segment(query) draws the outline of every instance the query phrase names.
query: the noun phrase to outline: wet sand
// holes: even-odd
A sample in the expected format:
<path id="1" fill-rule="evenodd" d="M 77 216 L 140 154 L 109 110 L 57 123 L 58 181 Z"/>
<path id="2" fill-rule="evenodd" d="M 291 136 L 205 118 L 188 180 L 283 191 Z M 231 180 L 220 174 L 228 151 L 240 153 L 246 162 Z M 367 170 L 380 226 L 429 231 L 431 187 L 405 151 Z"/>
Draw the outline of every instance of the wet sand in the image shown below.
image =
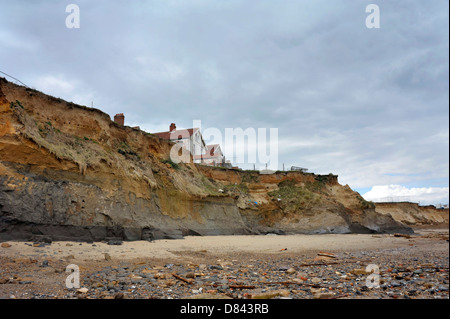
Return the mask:
<path id="1" fill-rule="evenodd" d="M 421 246 L 429 244 L 429 240 L 424 240 L 421 236 L 429 234 L 436 234 L 442 232 L 448 232 L 448 230 L 423 230 L 408 238 L 385 234 L 378 235 L 364 234 L 283 235 L 266 235 L 260 236 L 256 235 L 236 236 L 188 236 L 183 239 L 169 240 L 123 242 L 121 245 L 109 245 L 103 242 L 85 243 L 59 241 L 43 247 L 33 247 L 32 242 L 8 242 L 12 247 L 0 249 L 0 254 L 13 257 L 38 257 L 44 255 L 57 259 L 73 256 L 75 260 L 88 261 L 104 260 L 104 253 L 108 253 L 112 258 L 123 260 L 141 258 L 149 258 L 162 259 L 171 258 L 180 259 L 189 258 L 189 256 L 183 256 L 182 252 L 199 251 L 207 251 L 214 254 L 250 253 L 255 254 L 304 253 L 322 251 L 339 252 L 407 247 L 412 244 Z"/>

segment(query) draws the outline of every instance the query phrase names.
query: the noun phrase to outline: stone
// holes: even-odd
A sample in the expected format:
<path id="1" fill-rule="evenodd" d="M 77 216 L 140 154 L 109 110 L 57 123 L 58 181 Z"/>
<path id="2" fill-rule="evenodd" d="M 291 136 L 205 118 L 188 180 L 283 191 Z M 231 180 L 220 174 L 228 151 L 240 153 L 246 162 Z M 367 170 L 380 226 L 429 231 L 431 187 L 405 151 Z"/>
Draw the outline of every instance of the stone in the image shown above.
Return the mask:
<path id="1" fill-rule="evenodd" d="M 313 297 L 315 299 L 328 299 L 333 297 L 334 295 L 333 293 L 321 292 L 314 294 Z"/>
<path id="2" fill-rule="evenodd" d="M 117 293 L 114 297 L 114 299 L 125 299 L 125 295 L 122 293 L 121 292 Z"/>
<path id="3" fill-rule="evenodd" d="M 294 274 L 296 271 L 296 269 L 295 269 L 291 267 L 291 269 L 290 267 L 287 271 L 286 269 L 286 273 L 290 274 Z"/>
<path id="4" fill-rule="evenodd" d="M 211 270 L 223 270 L 223 267 L 219 265 L 211 265 L 207 267 Z"/>
<path id="5" fill-rule="evenodd" d="M 11 244 L 10 244 L 6 242 L 2 243 L 1 246 L 3 248 L 7 248 L 11 247 Z"/>
<path id="6" fill-rule="evenodd" d="M 258 294 L 251 295 L 251 299 L 269 299 L 280 296 L 281 297 L 287 297 L 290 295 L 290 291 L 288 290 L 277 290 L 273 291 L 270 291 Z"/>
<path id="7" fill-rule="evenodd" d="M 157 273 L 154 275 L 154 279 L 164 279 L 166 278 L 166 274 L 162 273 Z"/>
<path id="8" fill-rule="evenodd" d="M 322 282 L 323 281 L 319 278 L 315 277 L 311 279 L 311 282 L 314 284 L 318 284 Z"/>
<path id="9" fill-rule="evenodd" d="M 47 235 L 35 235 L 32 240 L 33 241 L 36 243 L 42 243 L 51 244 L 52 242 L 52 237 Z"/>
<path id="10" fill-rule="evenodd" d="M 368 274 L 365 269 L 361 269 L 357 268 L 358 269 L 353 269 L 351 273 L 357 276 L 361 275 L 365 275 Z"/>
<path id="11" fill-rule="evenodd" d="M 111 259 L 111 257 L 109 253 L 104 253 L 104 258 L 106 261 L 110 261 Z"/>
<path id="12" fill-rule="evenodd" d="M 87 293 L 88 291 L 88 289 L 84 287 L 83 288 L 79 288 L 77 291 L 77 293 Z"/>
<path id="13" fill-rule="evenodd" d="M 123 241 L 119 239 L 109 239 L 107 242 L 108 245 L 122 245 L 123 243 Z"/>

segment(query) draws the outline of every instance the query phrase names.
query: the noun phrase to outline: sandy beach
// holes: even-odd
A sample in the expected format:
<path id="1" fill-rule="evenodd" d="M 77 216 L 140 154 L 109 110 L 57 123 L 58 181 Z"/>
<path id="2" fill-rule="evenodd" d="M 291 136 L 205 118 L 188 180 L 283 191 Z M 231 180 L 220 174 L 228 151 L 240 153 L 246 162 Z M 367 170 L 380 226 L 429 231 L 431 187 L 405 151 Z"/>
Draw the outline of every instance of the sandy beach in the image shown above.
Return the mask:
<path id="1" fill-rule="evenodd" d="M 105 242 L 85 243 L 59 241 L 43 247 L 33 247 L 32 242 L 10 242 L 11 247 L 1 250 L 1 255 L 15 257 L 41 257 L 45 256 L 57 259 L 65 258 L 70 255 L 76 260 L 83 261 L 89 261 L 104 260 L 104 253 L 108 253 L 113 258 L 119 260 L 129 260 L 139 258 L 168 259 L 172 258 L 183 260 L 190 258 L 188 252 L 203 251 L 205 250 L 213 254 L 221 255 L 237 253 L 268 254 L 278 254 L 282 253 L 299 254 L 313 253 L 319 251 L 328 251 L 336 253 L 347 251 L 369 250 L 408 247 L 412 244 L 422 246 L 430 243 L 419 236 L 428 234 L 439 233 L 441 230 L 424 230 L 410 238 L 398 237 L 391 235 L 351 234 L 295 235 L 268 235 L 262 236 L 258 235 L 228 236 L 188 236 L 182 239 L 168 240 L 124 242 L 120 245 L 109 245 Z"/>
<path id="2" fill-rule="evenodd" d="M 319 278 L 323 281 L 332 283 L 331 287 L 340 287 L 344 299 L 354 287 L 349 281 L 358 279 L 351 277 L 354 268 L 363 268 L 370 263 L 379 264 L 382 272 L 400 268 L 403 277 L 392 277 L 397 281 L 406 277 L 405 287 L 410 284 L 422 265 L 433 262 L 437 277 L 430 278 L 435 286 L 444 291 L 444 297 L 448 295 L 448 229 L 417 230 L 415 235 L 369 234 L 282 235 L 246 236 L 213 236 L 199 237 L 189 236 L 178 240 L 136 241 L 112 245 L 102 242 L 87 243 L 83 242 L 54 242 L 47 244 L 28 242 L 3 242 L 0 251 L 0 298 L 75 298 L 84 295 L 65 286 L 67 264 L 79 265 L 82 275 L 82 286 L 89 290 L 85 297 L 94 298 L 111 298 L 119 294 L 132 298 L 183 298 L 198 294 L 202 291 L 237 298 L 265 291 L 264 285 L 252 287 L 246 292 L 230 289 L 225 283 L 236 280 L 240 283 L 254 282 L 257 273 L 258 280 L 267 285 L 267 281 L 280 280 L 280 269 L 292 269 L 289 276 L 281 278 L 292 283 L 294 279 L 302 278 L 309 287 L 305 294 L 297 288 L 285 293 L 294 298 L 307 298 L 318 296 L 311 278 Z M 331 273 L 326 276 L 321 266 L 343 264 L 335 273 L 348 273 L 350 277 L 326 278 L 337 275 Z M 174 272 L 184 278 L 190 276 L 194 282 L 184 282 L 172 277 Z M 359 295 L 359 290 L 354 290 L 354 298 L 366 297 L 373 298 L 371 294 Z M 253 273 L 240 272 L 253 268 Z M 324 252 L 332 257 L 319 256 Z M 408 264 L 408 270 L 402 269 Z M 429 295 L 419 295 L 425 298 Z"/>

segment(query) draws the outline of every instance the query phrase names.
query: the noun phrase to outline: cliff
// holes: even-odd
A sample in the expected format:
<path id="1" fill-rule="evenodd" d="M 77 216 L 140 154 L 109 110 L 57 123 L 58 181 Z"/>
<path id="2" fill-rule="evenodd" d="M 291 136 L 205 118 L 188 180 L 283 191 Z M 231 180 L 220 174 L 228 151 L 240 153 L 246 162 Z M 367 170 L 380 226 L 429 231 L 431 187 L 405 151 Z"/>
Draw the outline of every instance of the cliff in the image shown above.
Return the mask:
<path id="1" fill-rule="evenodd" d="M 449 209 L 438 209 L 434 206 L 430 205 L 426 206 L 421 206 L 417 203 L 405 202 L 394 202 L 392 203 L 376 203 L 376 211 L 384 215 L 391 215 L 395 220 L 412 227 L 420 228 L 432 226 L 435 227 L 444 227 L 448 228 L 449 224 Z"/>
<path id="2" fill-rule="evenodd" d="M 166 238 L 176 238 L 186 235 L 289 233 L 412 232 L 412 229 L 394 220 L 391 216 L 378 213 L 372 203 L 367 202 L 349 187 L 340 185 L 335 175 L 319 175 L 296 172 L 284 172 L 264 176 L 257 172 L 232 170 L 202 166 L 190 163 L 176 165 L 168 159 L 173 144 L 143 131 L 114 123 L 108 115 L 99 110 L 78 105 L 9 82 L 0 77 L 0 239 L 28 239 L 34 236 L 50 235 L 54 240 L 102 240 L 106 238 L 119 238 L 127 240 Z"/>

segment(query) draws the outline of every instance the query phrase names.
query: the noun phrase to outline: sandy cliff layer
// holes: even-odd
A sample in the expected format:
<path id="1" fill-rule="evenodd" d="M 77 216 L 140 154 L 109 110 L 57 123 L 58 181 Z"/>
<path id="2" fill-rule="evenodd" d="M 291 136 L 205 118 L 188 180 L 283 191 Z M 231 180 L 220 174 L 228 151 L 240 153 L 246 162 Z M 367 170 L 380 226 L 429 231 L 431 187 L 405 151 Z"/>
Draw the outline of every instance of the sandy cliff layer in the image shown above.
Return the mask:
<path id="1" fill-rule="evenodd" d="M 424 227 L 428 226 L 441 227 L 448 227 L 449 223 L 449 209 L 438 209 L 434 206 L 421 206 L 416 203 L 404 202 L 395 203 L 376 203 L 376 211 L 384 215 L 391 215 L 396 220 L 412 227 Z"/>
<path id="2" fill-rule="evenodd" d="M 378 213 L 373 203 L 367 202 L 349 187 L 340 185 L 335 175 L 319 175 L 296 172 L 281 172 L 270 175 L 261 175 L 257 172 L 220 169 L 190 164 L 176 165 L 168 160 L 172 144 L 148 133 L 112 122 L 108 115 L 98 110 L 77 105 L 10 83 L 0 77 L 0 239 L 28 239 L 34 236 L 48 235 L 55 239 L 101 240 L 112 237 L 130 240 L 179 237 L 189 234 L 198 235 L 280 233 L 329 233 L 412 232 L 410 228 L 394 220 L 391 216 Z"/>

